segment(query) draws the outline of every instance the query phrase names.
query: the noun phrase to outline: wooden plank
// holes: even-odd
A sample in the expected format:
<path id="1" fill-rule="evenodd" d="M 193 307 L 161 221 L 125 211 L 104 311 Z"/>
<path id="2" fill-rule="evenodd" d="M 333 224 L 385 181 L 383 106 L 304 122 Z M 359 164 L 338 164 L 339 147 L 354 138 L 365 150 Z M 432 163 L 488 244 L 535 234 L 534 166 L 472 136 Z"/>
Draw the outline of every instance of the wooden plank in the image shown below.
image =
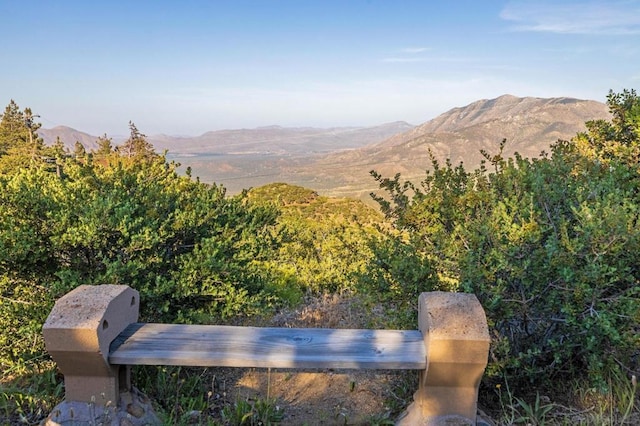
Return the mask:
<path id="1" fill-rule="evenodd" d="M 312 329 L 244 327 L 228 326 L 159 324 L 137 323 L 131 325 L 112 343 L 109 358 L 109 363 L 127 365 L 165 365 L 239 367 L 304 368 L 403 369 L 426 369 L 425 348 L 421 332 L 413 330 Z"/>

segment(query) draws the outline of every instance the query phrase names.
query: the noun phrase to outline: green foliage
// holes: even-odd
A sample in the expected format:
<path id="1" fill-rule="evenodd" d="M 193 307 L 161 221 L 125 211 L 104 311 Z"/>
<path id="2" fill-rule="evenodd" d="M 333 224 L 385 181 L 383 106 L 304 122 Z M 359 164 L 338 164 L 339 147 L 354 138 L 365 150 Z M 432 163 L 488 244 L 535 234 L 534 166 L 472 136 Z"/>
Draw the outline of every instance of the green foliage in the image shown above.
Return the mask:
<path id="1" fill-rule="evenodd" d="M 0 312 L 0 382 L 19 383 L 20 372 L 36 370 L 46 358 L 41 330 L 55 300 L 80 284 L 126 284 L 141 292 L 141 321 L 215 323 L 230 317 L 263 313 L 281 302 L 274 290 L 272 264 L 281 240 L 275 229 L 277 210 L 273 207 L 250 202 L 244 194 L 229 198 L 222 187 L 206 185 L 178 175 L 173 164 L 166 163 L 162 156 L 130 158 L 111 153 L 105 161 L 95 162 L 59 157 L 64 173 L 58 174 L 44 166 L 22 168 L 0 175 Z M 37 413 L 37 407 L 49 404 L 26 391 L 6 394 L 3 405 L 16 412 Z"/>
<path id="2" fill-rule="evenodd" d="M 42 164 L 42 155 L 45 151 L 42 139 L 38 137 L 36 132 L 40 128 L 40 124 L 33 121 L 34 116 L 31 109 L 27 108 L 22 112 L 12 99 L 4 112 L 0 121 L 0 173 L 16 170 L 19 168 L 29 167 Z"/>
<path id="3" fill-rule="evenodd" d="M 505 388 L 504 393 L 501 384 L 496 385 L 496 391 L 499 401 L 501 412 L 500 424 L 505 424 L 509 425 L 516 424 L 525 424 L 535 426 L 542 426 L 546 424 L 556 424 L 549 421 L 552 411 L 557 407 L 554 403 L 544 402 L 537 391 L 534 402 L 530 403 L 523 398 L 515 397 L 511 390 L 507 381 L 505 381 Z"/>
<path id="4" fill-rule="evenodd" d="M 401 182 L 399 173 L 389 180 L 372 170 L 372 175 L 387 194 L 390 200 L 378 195 L 371 194 L 394 227 L 381 229 L 382 237 L 370 239 L 369 243 L 374 255 L 362 280 L 396 304 L 397 316 L 406 318 L 399 326 L 410 327 L 416 322 L 416 302 L 421 292 L 438 290 L 457 291 L 460 281 L 460 265 L 456 257 L 467 245 L 467 223 L 477 218 L 486 207 L 487 201 L 482 198 L 487 195 L 473 191 L 482 172 L 468 173 L 461 164 L 454 168 L 448 160 L 443 167 L 432 157 L 432 170 L 427 172 L 427 177 L 417 186 L 410 182 Z"/>
<path id="5" fill-rule="evenodd" d="M 513 408 L 522 412 L 519 417 L 514 421 L 517 423 L 524 423 L 536 426 L 542 426 L 546 424 L 550 411 L 554 409 L 554 404 L 550 403 L 542 403 L 540 397 L 539 393 L 536 393 L 535 401 L 530 404 L 520 398 L 516 398 L 518 408 Z"/>
<path id="6" fill-rule="evenodd" d="M 6 155 L 10 149 L 29 144 L 29 130 L 26 124 L 26 114 L 31 112 L 29 111 L 20 111 L 19 106 L 12 99 L 8 105 L 7 105 L 0 121 L 0 155 Z"/>
<path id="7" fill-rule="evenodd" d="M 245 196 L 226 197 L 224 189 L 215 185 L 206 185 L 176 174 L 175 165 L 166 163 L 162 157 L 138 162 L 113 158 L 108 164 L 81 163 L 69 158 L 63 159 L 64 175 L 60 176 L 43 167 L 24 168 L 0 176 L 0 310 L 0 370 L 4 371 L 20 363 L 25 363 L 43 353 L 41 327 L 55 300 L 78 285 L 100 283 L 128 284 L 142 293 L 141 320 L 187 321 L 212 322 L 225 317 L 248 314 L 265 309 L 278 301 L 268 287 L 272 278 L 269 264 L 279 244 L 279 237 L 273 231 L 277 214 L 276 208 L 251 204 Z"/>
<path id="8" fill-rule="evenodd" d="M 588 122 L 586 131 L 570 141 L 560 141 L 538 159 L 503 158 L 504 140 L 495 155 L 484 153 L 486 161 L 477 170 L 434 161 L 424 180 L 416 184 L 372 173 L 387 196 L 374 196 L 387 220 L 360 201 L 325 198 L 308 189 L 282 184 L 267 185 L 230 198 L 222 187 L 204 184 L 176 173 L 176 165 L 157 154 L 132 122 L 130 139 L 116 150 L 105 134 L 97 151 L 70 158 L 60 143 L 43 149 L 30 109 L 20 110 L 12 100 L 0 122 L 0 312 L 0 421 L 17 412 L 32 423 L 60 398 L 60 381 L 47 366 L 40 329 L 55 300 L 80 284 L 128 284 L 141 292 L 142 321 L 210 323 L 265 312 L 284 303 L 298 303 L 305 292 L 361 292 L 365 303 L 384 300 L 393 326 L 414 328 L 418 293 L 433 290 L 475 292 L 487 312 L 492 338 L 488 383 L 507 377 L 512 385 L 545 387 L 566 379 L 578 380 L 604 395 L 638 368 L 640 307 L 640 224 L 640 102 L 634 90 L 608 94 L 613 120 Z M 141 370 L 136 381 L 157 391 L 168 423 L 189 423 L 191 413 L 216 410 L 200 376 L 191 372 L 162 368 Z M 236 425 L 276 422 L 281 414 L 271 400 L 241 401 L 225 409 L 226 420 Z M 550 411 L 548 403 L 508 396 L 513 421 L 545 422 Z M 626 396 L 610 406 L 626 420 L 636 405 L 635 381 L 632 389 L 614 394 Z"/>
<path id="9" fill-rule="evenodd" d="M 611 161 L 622 162 L 630 166 L 637 165 L 640 158 L 640 99 L 635 90 L 625 90 L 620 93 L 610 92 L 607 97 L 609 108 L 612 115 L 612 121 L 600 120 L 586 122 L 587 132 L 577 135 L 574 141 L 581 154 L 599 163 L 609 164 Z"/>
<path id="10" fill-rule="evenodd" d="M 132 159 L 138 162 L 143 161 L 148 161 L 156 159 L 157 155 L 154 151 L 153 146 L 147 141 L 146 136 L 139 131 L 134 123 L 129 121 L 130 137 L 121 145 L 116 148 L 117 152 L 123 157 L 128 159 Z M 107 143 L 108 140 L 102 139 L 98 150 L 101 153 L 105 153 L 109 145 Z"/>
<path id="11" fill-rule="evenodd" d="M 233 426 L 254 426 L 263 425 L 265 426 L 277 424 L 284 418 L 284 412 L 276 405 L 274 400 L 268 399 L 258 399 L 254 401 L 250 401 L 245 399 L 239 399 L 231 406 L 226 406 L 222 411 L 222 418 L 229 424 Z"/>
<path id="12" fill-rule="evenodd" d="M 51 363 L 44 363 L 27 369 L 13 369 L 10 373 L 16 378 L 10 383 L 0 382 L 0 421 L 4 421 L 10 424 L 37 424 L 39 420 L 48 414 L 63 398 L 63 385 L 56 376 L 55 366 Z"/>
<path id="13" fill-rule="evenodd" d="M 416 251 L 414 246 L 407 240 L 404 234 L 387 230 L 379 235 L 369 236 L 367 241 L 368 247 L 372 254 L 362 272 L 358 274 L 359 284 L 359 290 L 365 295 L 378 302 L 383 301 L 387 311 L 385 318 L 380 318 L 377 326 L 387 328 L 414 329 L 417 323 L 417 302 L 420 293 L 448 288 L 439 284 L 434 272 L 433 264 L 422 252 Z"/>
<path id="14" fill-rule="evenodd" d="M 279 250 L 277 263 L 273 263 L 274 271 L 282 278 L 281 288 L 294 288 L 316 292 L 328 292 L 354 290 L 359 276 L 365 273 L 371 254 L 366 242 L 373 235 L 379 234 L 374 225 L 382 219 L 376 211 L 357 200 L 341 199 L 330 199 L 305 188 L 284 184 L 272 184 L 249 191 L 249 198 L 255 202 L 276 205 L 281 211 L 277 232 L 283 238 L 283 244 Z"/>
<path id="15" fill-rule="evenodd" d="M 95 150 L 94 155 L 97 158 L 102 159 L 106 158 L 112 154 L 113 150 L 112 139 L 108 137 L 105 133 L 103 136 L 98 137 L 97 141 L 96 141 L 98 148 Z"/>
<path id="16" fill-rule="evenodd" d="M 638 141 L 633 125 L 638 102 L 634 91 L 609 97 L 615 119 L 610 123 L 591 125 L 587 134 L 579 135 L 571 142 L 557 141 L 550 154 L 532 160 L 521 158 L 503 159 L 504 140 L 495 156 L 484 153 L 486 161 L 479 169 L 468 173 L 463 166 L 441 165 L 434 161 L 433 168 L 419 185 L 401 182 L 399 176 L 389 180 L 373 173 L 389 198 L 377 197 L 383 211 L 397 229 L 408 234 L 406 253 L 414 251 L 416 257 L 426 259 L 435 270 L 439 286 L 476 293 L 487 313 L 493 337 L 489 375 L 504 374 L 515 383 L 549 384 L 550 379 L 584 377 L 603 390 L 610 371 L 638 368 L 634 361 L 639 345 L 637 324 L 640 317 L 639 257 L 640 235 L 637 194 L 640 189 L 635 151 Z M 404 273 L 394 272 L 400 281 Z"/>
<path id="17" fill-rule="evenodd" d="M 206 370 L 198 370 L 175 367 L 160 366 L 156 367 L 141 367 L 135 369 L 135 382 L 137 386 L 148 391 L 145 394 L 158 403 L 157 412 L 164 424 L 194 424 L 194 419 L 190 417 L 195 413 L 207 416 L 212 403 L 207 381 L 205 380 Z"/>

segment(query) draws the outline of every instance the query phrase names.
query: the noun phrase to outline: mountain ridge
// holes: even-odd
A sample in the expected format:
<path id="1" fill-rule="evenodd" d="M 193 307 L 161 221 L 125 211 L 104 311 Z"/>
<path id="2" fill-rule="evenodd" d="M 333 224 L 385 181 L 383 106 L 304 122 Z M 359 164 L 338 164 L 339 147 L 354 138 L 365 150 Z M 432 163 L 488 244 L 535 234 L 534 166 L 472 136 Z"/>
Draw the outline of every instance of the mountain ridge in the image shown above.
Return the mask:
<path id="1" fill-rule="evenodd" d="M 300 127 L 264 126 L 251 129 L 229 129 L 206 132 L 196 137 L 179 138 L 151 136 L 147 139 L 159 150 L 167 149 L 174 154 L 258 154 L 297 155 L 311 154 L 362 147 L 374 140 L 382 140 L 397 133 L 414 127 L 406 122 L 394 122 L 368 127 L 332 127 L 328 128 Z"/>
<path id="2" fill-rule="evenodd" d="M 174 136 L 162 134 L 147 136 L 147 140 L 160 152 L 167 150 L 174 155 L 213 155 L 230 154 L 234 155 L 251 154 L 286 155 L 307 155 L 362 147 L 374 141 L 383 140 L 394 134 L 413 128 L 411 124 L 401 121 L 397 121 L 374 126 L 317 128 L 313 127 L 285 127 L 277 125 L 260 127 L 249 129 L 229 129 L 209 131 L 197 136 Z M 96 149 L 98 137 L 66 126 L 57 126 L 50 129 L 40 128 L 38 133 L 47 145 L 53 144 L 58 136 L 69 150 L 73 150 L 76 141 L 81 142 L 87 150 Z M 121 143 L 124 138 L 114 138 L 114 145 Z"/>
<path id="3" fill-rule="evenodd" d="M 46 145 L 52 145 L 56 140 L 59 137 L 70 151 L 73 151 L 76 141 L 81 142 L 87 151 L 97 149 L 97 137 L 65 125 L 59 125 L 52 128 L 42 128 L 38 129 L 37 133 L 43 140 Z"/>
<path id="4" fill-rule="evenodd" d="M 296 169 L 295 174 L 313 176 L 318 185 L 315 189 L 335 195 L 343 194 L 364 197 L 378 188 L 368 172 L 372 170 L 389 177 L 399 173 L 407 180 L 423 179 L 426 170 L 430 168 L 432 155 L 440 164 L 448 159 L 454 164 L 462 163 L 469 169 L 477 167 L 483 159 L 481 152 L 495 153 L 503 139 L 507 139 L 503 155 L 512 156 L 517 152 L 525 157 L 537 157 L 559 139 L 570 139 L 578 133 L 586 130 L 585 121 L 597 119 L 607 119 L 611 117 L 607 105 L 596 101 L 564 97 L 549 98 L 521 97 L 504 95 L 497 98 L 476 101 L 463 107 L 456 107 L 410 130 L 369 146 L 343 153 L 333 153 L 319 159 L 305 171 Z M 333 169 L 334 163 L 348 166 Z M 340 171 L 346 168 L 350 170 L 349 175 Z M 324 180 L 326 185 L 319 184 Z"/>
<path id="5" fill-rule="evenodd" d="M 559 139 L 569 139 L 585 129 L 585 121 L 611 118 L 607 105 L 599 102 L 566 97 L 545 98 L 505 95 L 492 99 L 482 99 L 461 107 L 453 108 L 417 126 L 402 122 L 394 122 L 371 127 L 338 127 L 328 128 L 267 126 L 251 129 L 232 129 L 207 132 L 194 137 L 151 136 L 147 138 L 158 151 L 169 149 L 169 156 L 191 167 L 193 175 L 205 182 L 214 182 L 224 185 L 231 194 L 247 188 L 274 182 L 285 182 L 308 187 L 328 195 L 366 197 L 378 187 L 368 172 L 374 170 L 386 177 L 401 173 L 404 179 L 414 180 L 423 178 L 425 170 L 431 167 L 431 157 L 441 162 L 448 159 L 455 164 L 463 162 L 468 169 L 477 166 L 482 159 L 481 150 L 495 154 L 501 141 L 507 139 L 504 156 L 512 156 L 516 151 L 525 157 L 536 157 Z"/>

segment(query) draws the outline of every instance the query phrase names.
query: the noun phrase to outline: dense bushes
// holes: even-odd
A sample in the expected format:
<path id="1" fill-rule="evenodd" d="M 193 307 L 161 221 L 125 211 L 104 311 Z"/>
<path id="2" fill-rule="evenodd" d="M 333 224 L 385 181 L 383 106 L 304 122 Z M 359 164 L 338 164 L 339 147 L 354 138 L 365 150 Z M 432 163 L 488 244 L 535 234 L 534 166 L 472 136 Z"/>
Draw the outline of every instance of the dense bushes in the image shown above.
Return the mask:
<path id="1" fill-rule="evenodd" d="M 608 372 L 621 367 L 631 369 L 630 359 L 638 345 L 633 332 L 638 316 L 638 246 L 640 234 L 636 224 L 638 212 L 633 189 L 621 189 L 613 171 L 591 170 L 587 177 L 562 172 L 563 164 L 578 164 L 579 159 L 567 154 L 566 147 L 560 144 L 553 148 L 552 158 L 530 163 L 523 160 L 505 165 L 500 177 L 513 173 L 505 182 L 494 181 L 493 185 L 503 186 L 506 191 L 497 197 L 492 210 L 484 217 L 469 224 L 468 249 L 461 254 L 461 288 L 477 294 L 488 312 L 495 334 L 494 367 L 503 368 L 509 377 L 519 377 L 536 382 L 559 376 L 567 378 L 588 377 L 593 385 L 604 386 Z"/>
<path id="2" fill-rule="evenodd" d="M 312 190 L 281 183 L 275 183 L 251 190 L 248 195 L 252 202 L 276 206 L 281 213 L 278 219 L 277 233 L 282 237 L 282 243 L 277 254 L 278 263 L 274 266 L 290 283 L 289 287 L 297 288 L 302 291 L 321 292 L 339 292 L 356 290 L 359 277 L 366 273 L 372 254 L 367 242 L 379 234 L 377 226 L 382 220 L 382 216 L 374 209 L 357 200 L 347 199 L 332 199 L 320 196 Z"/>
<path id="3" fill-rule="evenodd" d="M 28 418 L 36 419 L 53 406 L 61 394 L 50 392 L 50 397 L 36 396 L 22 387 L 23 380 L 51 367 L 41 363 L 46 357 L 41 336 L 42 325 L 55 300 L 78 285 L 105 283 L 127 284 L 141 292 L 141 321 L 214 323 L 254 314 L 263 314 L 282 304 L 301 301 L 304 291 L 354 291 L 353 275 L 362 270 L 367 254 L 365 236 L 373 223 L 382 217 L 374 210 L 354 200 L 331 201 L 307 190 L 290 186 L 268 187 L 228 198 L 223 188 L 176 175 L 173 164 L 167 164 L 162 157 L 139 160 L 112 153 L 102 158 L 63 159 L 60 163 L 62 172 L 60 176 L 41 163 L 0 176 L 0 310 L 0 381 L 14 384 L 16 391 L 0 392 L 0 415 L 24 411 Z M 141 382 L 153 380 L 154 369 L 142 370 Z M 40 383 L 33 391 L 39 393 L 52 383 Z M 286 196 L 292 191 L 303 191 L 290 201 Z"/>
<path id="4" fill-rule="evenodd" d="M 212 321 L 219 317 L 249 312 L 258 304 L 263 306 L 270 297 L 265 288 L 271 277 L 266 265 L 279 242 L 272 232 L 277 213 L 274 208 L 249 204 L 244 196 L 226 197 L 223 189 L 214 185 L 205 185 L 177 175 L 171 165 L 159 158 L 144 162 L 116 162 L 112 165 L 80 164 L 70 159 L 63 165 L 64 177 L 59 177 L 42 167 L 33 167 L 0 177 L 0 307 L 3 313 L 0 324 L 0 364 L 5 368 L 42 351 L 40 335 L 42 322 L 55 299 L 80 284 L 117 283 L 130 285 L 142 293 L 142 317 L 147 320 L 187 321 L 193 319 Z"/>
<path id="5" fill-rule="evenodd" d="M 637 124 L 640 101 L 632 91 L 621 95 L 610 94 L 609 101 L 614 117 L 613 123 L 601 122 L 588 123 L 589 132 L 577 136 L 572 142 L 558 141 L 552 148 L 551 153 L 532 160 L 519 157 L 504 159 L 501 155 L 503 144 L 495 156 L 485 155 L 487 162 L 473 172 L 466 171 L 463 166 L 441 165 L 434 161 L 433 168 L 419 185 L 374 175 L 389 195 L 389 201 L 378 196 L 382 209 L 399 230 L 407 231 L 413 249 L 431 262 L 442 285 L 477 294 L 488 315 L 493 340 L 489 376 L 507 376 L 512 382 L 544 384 L 550 379 L 582 378 L 603 389 L 610 373 L 637 373 L 640 342 L 638 335 L 640 280 L 639 168 L 635 157 L 640 141 Z"/>

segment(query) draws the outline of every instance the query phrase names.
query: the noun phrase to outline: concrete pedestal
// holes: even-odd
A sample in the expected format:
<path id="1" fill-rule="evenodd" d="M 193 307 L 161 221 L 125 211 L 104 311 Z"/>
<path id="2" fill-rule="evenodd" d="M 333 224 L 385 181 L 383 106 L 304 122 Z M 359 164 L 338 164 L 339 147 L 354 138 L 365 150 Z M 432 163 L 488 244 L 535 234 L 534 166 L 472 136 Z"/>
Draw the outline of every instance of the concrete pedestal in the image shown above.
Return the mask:
<path id="1" fill-rule="evenodd" d="M 43 424 L 47 426 L 67 425 L 82 426 L 86 425 L 125 426 L 160 425 L 149 399 L 131 386 L 130 367 L 110 365 L 108 361 L 110 343 L 129 325 L 137 321 L 139 309 L 139 293 L 126 285 L 110 285 L 90 286 L 84 285 L 76 288 L 58 300 L 43 327 L 46 348 L 65 377 L 65 401 L 55 407 Z"/>
<path id="2" fill-rule="evenodd" d="M 427 357 L 427 368 L 420 372 L 419 388 L 414 395 L 414 401 L 396 424 L 404 426 L 451 424 L 476 424 L 477 403 L 479 384 L 487 364 L 490 341 L 485 313 L 475 295 L 459 293 L 432 292 L 421 294 L 419 300 L 419 329 L 423 334 Z"/>

